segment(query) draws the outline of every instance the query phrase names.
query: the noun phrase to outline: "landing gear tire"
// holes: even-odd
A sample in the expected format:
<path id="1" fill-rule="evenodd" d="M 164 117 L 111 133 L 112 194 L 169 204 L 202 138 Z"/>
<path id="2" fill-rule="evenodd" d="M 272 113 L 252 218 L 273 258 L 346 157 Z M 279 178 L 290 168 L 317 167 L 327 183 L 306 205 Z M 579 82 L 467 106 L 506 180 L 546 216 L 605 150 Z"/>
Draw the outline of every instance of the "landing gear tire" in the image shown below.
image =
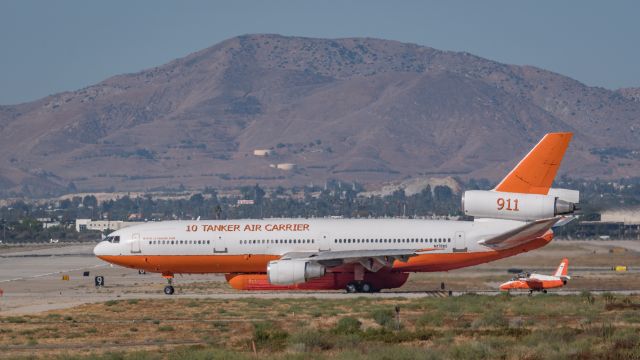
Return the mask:
<path id="1" fill-rule="evenodd" d="M 346 292 L 349 293 L 354 293 L 358 292 L 358 287 L 356 283 L 352 282 L 351 282 L 346 285 Z"/>
<path id="2" fill-rule="evenodd" d="M 174 287 L 170 285 L 168 285 L 164 287 L 164 293 L 167 295 L 173 295 L 175 290 L 174 291 Z"/>
<path id="3" fill-rule="evenodd" d="M 547 294 L 547 290 L 545 289 L 544 289 L 541 291 L 545 294 Z"/>
<path id="4" fill-rule="evenodd" d="M 364 293 L 371 293 L 375 291 L 373 287 L 370 283 L 364 282 L 361 284 L 360 285 L 360 291 Z"/>

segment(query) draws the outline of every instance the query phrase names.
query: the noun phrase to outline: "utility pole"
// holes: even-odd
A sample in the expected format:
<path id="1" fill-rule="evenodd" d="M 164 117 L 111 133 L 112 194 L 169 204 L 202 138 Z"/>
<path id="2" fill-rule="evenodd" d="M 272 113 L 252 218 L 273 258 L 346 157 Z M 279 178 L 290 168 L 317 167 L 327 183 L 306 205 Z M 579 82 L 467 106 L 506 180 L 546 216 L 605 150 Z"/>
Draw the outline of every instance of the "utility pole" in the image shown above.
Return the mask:
<path id="1" fill-rule="evenodd" d="M 3 231 L 3 244 L 6 244 L 6 221 L 3 217 L 2 221 Z"/>

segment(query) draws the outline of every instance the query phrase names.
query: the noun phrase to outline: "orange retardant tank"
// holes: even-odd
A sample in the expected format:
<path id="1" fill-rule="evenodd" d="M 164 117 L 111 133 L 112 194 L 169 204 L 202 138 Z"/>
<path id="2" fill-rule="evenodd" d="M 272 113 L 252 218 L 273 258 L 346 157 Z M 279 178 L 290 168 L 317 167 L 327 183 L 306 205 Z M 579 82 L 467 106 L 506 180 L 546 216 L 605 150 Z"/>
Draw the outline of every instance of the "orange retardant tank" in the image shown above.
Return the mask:
<path id="1" fill-rule="evenodd" d="M 272 290 L 337 290 L 344 289 L 348 283 L 354 280 L 354 274 L 342 272 L 331 272 L 322 277 L 310 280 L 304 283 L 291 285 L 274 285 L 269 282 L 266 274 L 226 274 L 225 276 L 228 282 L 234 289 L 241 290 L 261 290 L 265 291 Z M 364 273 L 364 280 L 370 283 L 376 289 L 381 289 L 396 288 L 401 286 L 407 281 L 409 274 L 402 272 L 380 272 L 378 273 Z"/>

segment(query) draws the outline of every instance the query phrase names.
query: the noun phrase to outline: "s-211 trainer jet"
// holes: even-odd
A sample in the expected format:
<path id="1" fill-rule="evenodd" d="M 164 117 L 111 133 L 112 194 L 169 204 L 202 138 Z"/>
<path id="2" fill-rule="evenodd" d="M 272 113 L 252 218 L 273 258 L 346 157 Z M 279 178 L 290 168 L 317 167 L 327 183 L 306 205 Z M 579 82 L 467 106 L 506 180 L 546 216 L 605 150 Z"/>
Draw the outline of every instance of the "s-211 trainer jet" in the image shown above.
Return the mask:
<path id="1" fill-rule="evenodd" d="M 559 265 L 554 275 L 552 276 L 533 273 L 522 273 L 511 280 L 500 285 L 500 290 L 506 291 L 515 290 L 528 290 L 530 294 L 537 290 L 547 294 L 547 289 L 564 287 L 570 279 L 568 275 L 568 259 L 564 258 Z"/>

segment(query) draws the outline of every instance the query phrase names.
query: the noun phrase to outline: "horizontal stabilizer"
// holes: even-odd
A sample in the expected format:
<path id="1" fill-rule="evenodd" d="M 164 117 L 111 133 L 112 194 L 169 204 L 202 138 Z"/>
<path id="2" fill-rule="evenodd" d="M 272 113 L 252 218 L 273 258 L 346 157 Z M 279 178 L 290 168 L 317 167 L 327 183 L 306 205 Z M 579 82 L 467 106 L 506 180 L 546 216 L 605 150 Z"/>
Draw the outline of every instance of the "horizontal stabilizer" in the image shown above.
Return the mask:
<path id="1" fill-rule="evenodd" d="M 562 219 L 562 217 L 556 217 L 552 218 L 539 220 L 527 224 L 489 239 L 482 240 L 478 242 L 479 244 L 490 247 L 496 250 L 501 250 L 510 248 L 524 244 L 542 236 L 556 223 Z"/>
<path id="2" fill-rule="evenodd" d="M 553 228 L 561 227 L 564 226 L 577 219 L 577 216 L 565 216 L 567 217 L 562 217 L 562 219 L 553 225 Z"/>

